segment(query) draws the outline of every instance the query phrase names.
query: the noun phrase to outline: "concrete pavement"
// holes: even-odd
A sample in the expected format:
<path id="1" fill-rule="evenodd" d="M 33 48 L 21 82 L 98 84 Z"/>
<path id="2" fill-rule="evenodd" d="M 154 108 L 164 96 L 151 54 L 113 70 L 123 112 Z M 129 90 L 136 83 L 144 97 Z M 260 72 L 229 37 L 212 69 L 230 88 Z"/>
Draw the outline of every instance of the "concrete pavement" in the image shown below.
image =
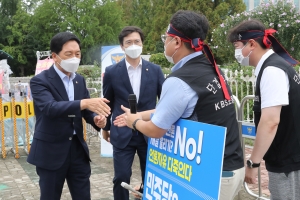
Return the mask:
<path id="1" fill-rule="evenodd" d="M 21 147 L 20 149 L 20 159 L 15 159 L 11 151 L 9 152 L 6 159 L 0 158 L 0 200 L 35 200 L 39 199 L 39 192 L 38 177 L 35 171 L 35 166 L 30 165 L 26 161 L 27 156 Z M 91 196 L 93 200 L 113 200 L 113 192 L 112 194 L 113 165 L 112 158 L 106 158 L 100 157 L 100 140 L 96 137 L 91 139 L 91 142 L 89 146 L 92 163 L 91 162 L 92 174 L 90 179 L 91 183 Z M 132 169 L 133 171 L 131 181 L 131 185 L 136 185 L 141 183 L 141 177 L 139 167 L 138 157 L 136 155 Z M 255 198 L 250 196 L 242 189 L 238 197 L 234 200 L 254 200 Z M 70 200 L 72 199 L 66 183 L 65 183 L 61 200 Z M 269 196 L 269 192 L 266 186 L 267 178 L 265 169 L 263 169 L 262 174 L 264 174 L 263 179 L 263 190 L 264 196 Z M 251 187 L 253 191 L 257 190 L 257 186 L 253 185 Z M 246 157 L 252 150 L 247 148 Z"/>

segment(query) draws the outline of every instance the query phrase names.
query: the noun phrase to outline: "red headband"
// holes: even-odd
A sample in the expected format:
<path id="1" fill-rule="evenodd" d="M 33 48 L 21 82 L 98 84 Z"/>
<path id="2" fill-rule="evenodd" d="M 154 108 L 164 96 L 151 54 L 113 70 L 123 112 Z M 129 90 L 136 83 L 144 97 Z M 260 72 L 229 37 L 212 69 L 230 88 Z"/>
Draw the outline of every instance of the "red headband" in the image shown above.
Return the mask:
<path id="1" fill-rule="evenodd" d="M 199 38 L 189 39 L 191 38 L 187 37 L 179 31 L 174 28 L 170 23 L 167 30 L 167 34 L 173 37 L 177 36 L 184 42 L 190 43 L 192 48 L 197 52 L 201 51 L 203 50 L 208 59 L 214 67 L 216 71 L 220 81 L 222 89 L 224 95 L 227 100 L 230 100 L 231 98 L 228 91 L 227 86 L 223 77 L 221 74 L 219 69 L 216 63 L 213 55 L 208 45 L 206 44 Z"/>

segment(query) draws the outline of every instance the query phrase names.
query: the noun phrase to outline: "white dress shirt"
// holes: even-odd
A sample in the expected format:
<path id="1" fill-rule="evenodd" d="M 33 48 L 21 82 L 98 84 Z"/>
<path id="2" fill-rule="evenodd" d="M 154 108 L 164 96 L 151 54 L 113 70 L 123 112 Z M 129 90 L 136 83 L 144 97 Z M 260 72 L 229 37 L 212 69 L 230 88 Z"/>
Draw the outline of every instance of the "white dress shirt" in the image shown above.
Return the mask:
<path id="1" fill-rule="evenodd" d="M 76 75 L 75 73 L 71 73 L 70 77 L 65 74 L 58 69 L 54 63 L 54 68 L 57 73 L 61 79 L 63 83 L 67 93 L 69 101 L 74 101 L 74 88 L 73 79 L 74 79 Z M 76 133 L 74 129 L 74 131 L 74 136 Z"/>
<path id="2" fill-rule="evenodd" d="M 138 66 L 134 68 L 128 63 L 126 59 L 125 60 L 126 65 L 128 73 L 128 74 L 133 91 L 136 96 L 138 103 L 140 91 L 141 80 L 142 66 L 142 58 L 140 58 L 140 61 Z"/>

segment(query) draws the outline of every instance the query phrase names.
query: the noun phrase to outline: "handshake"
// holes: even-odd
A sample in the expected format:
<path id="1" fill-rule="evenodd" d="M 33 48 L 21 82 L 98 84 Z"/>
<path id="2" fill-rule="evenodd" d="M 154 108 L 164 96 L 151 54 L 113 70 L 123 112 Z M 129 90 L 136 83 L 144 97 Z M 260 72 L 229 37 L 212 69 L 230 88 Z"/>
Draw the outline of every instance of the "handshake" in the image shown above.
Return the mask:
<path id="1" fill-rule="evenodd" d="M 105 98 L 92 98 L 90 99 L 85 99 L 81 100 L 80 105 L 81 110 L 83 110 L 87 109 L 97 114 L 98 115 L 94 117 L 94 123 L 100 128 L 104 128 L 106 124 L 107 120 L 107 118 L 110 114 L 110 107 L 106 104 L 110 101 Z"/>

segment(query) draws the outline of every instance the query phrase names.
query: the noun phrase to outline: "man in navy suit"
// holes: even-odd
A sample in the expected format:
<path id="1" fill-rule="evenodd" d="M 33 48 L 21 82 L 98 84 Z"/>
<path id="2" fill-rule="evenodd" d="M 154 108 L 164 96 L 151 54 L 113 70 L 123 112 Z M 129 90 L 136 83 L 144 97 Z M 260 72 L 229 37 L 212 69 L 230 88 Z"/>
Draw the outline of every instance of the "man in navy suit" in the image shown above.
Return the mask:
<path id="1" fill-rule="evenodd" d="M 140 160 L 140 164 L 142 179 L 143 183 L 144 181 L 147 151 L 147 138 L 143 136 L 140 132 L 133 133 L 132 130 L 127 127 L 119 127 L 111 125 L 111 119 L 114 120 L 116 116 L 124 113 L 121 109 L 121 105 L 125 105 L 129 106 L 128 99 L 129 94 L 135 94 L 137 98 L 137 110 L 142 111 L 155 108 L 157 100 L 160 96 L 162 84 L 164 80 L 164 76 L 159 66 L 153 64 L 142 59 L 140 55 L 142 52 L 142 45 L 144 40 L 144 36 L 142 31 L 139 27 L 129 26 L 123 29 L 119 35 L 119 42 L 126 55 L 125 59 L 114 65 L 107 67 L 105 71 L 103 83 L 103 96 L 110 101 L 109 105 L 112 110 L 112 115 L 108 117 L 107 124 L 102 130 L 103 138 L 108 141 L 110 141 L 113 146 L 114 172 L 114 177 L 113 181 L 114 185 L 113 190 L 115 200 L 129 200 L 129 192 L 120 185 L 123 182 L 130 183 L 130 179 L 132 172 L 131 168 L 136 151 Z"/>
<path id="2" fill-rule="evenodd" d="M 51 40 L 50 47 L 55 64 L 47 70 L 32 78 L 30 82 L 36 117 L 36 123 L 34 135 L 30 152 L 27 161 L 36 166 L 36 170 L 39 177 L 39 182 L 41 195 L 40 200 L 59 200 L 61 196 L 63 186 L 66 178 L 73 200 L 90 200 L 90 183 L 89 178 L 91 174 L 90 162 L 88 146 L 83 137 L 83 131 L 82 118 L 92 125 L 98 130 L 106 125 L 106 118 L 110 113 L 110 109 L 106 103 L 109 102 L 105 99 L 97 98 L 90 99 L 84 78 L 76 73 L 79 65 L 81 55 L 79 39 L 73 34 L 68 32 L 63 32 L 55 35 Z"/>

